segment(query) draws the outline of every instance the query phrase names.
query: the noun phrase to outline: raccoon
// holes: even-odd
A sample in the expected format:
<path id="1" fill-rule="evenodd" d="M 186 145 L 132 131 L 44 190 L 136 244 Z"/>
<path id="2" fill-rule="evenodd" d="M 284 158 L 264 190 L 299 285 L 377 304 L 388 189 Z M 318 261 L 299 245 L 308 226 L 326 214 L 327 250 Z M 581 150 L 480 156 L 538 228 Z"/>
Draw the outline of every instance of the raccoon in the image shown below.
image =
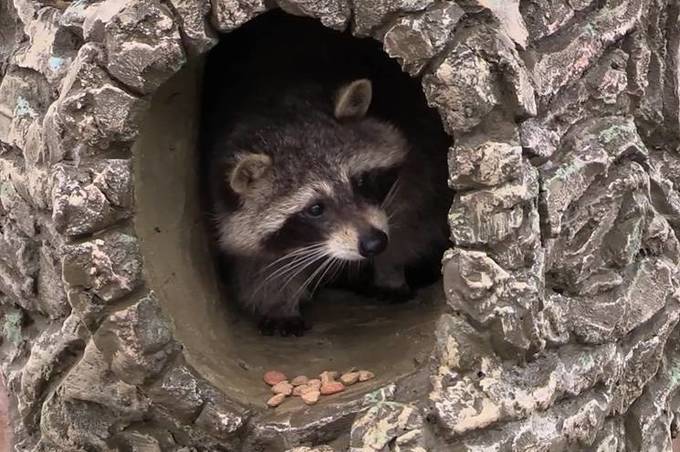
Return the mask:
<path id="1" fill-rule="evenodd" d="M 405 267 L 423 259 L 433 258 L 438 264 L 447 242 L 446 211 L 451 201 L 446 186 L 445 153 L 419 153 L 398 128 L 385 121 L 367 114 L 371 104 L 373 88 L 370 79 L 358 79 L 337 87 L 333 96 L 320 87 L 308 85 L 289 90 L 238 113 L 232 125 L 216 140 L 209 164 L 212 207 L 219 249 L 230 259 L 231 285 L 240 304 L 259 317 L 261 331 L 266 334 L 301 335 L 308 326 L 301 316 L 300 303 L 311 299 L 316 289 L 349 267 L 360 265 L 371 270 L 372 283 L 364 287 L 368 292 L 399 301 L 409 299 L 413 292 L 405 277 Z"/>

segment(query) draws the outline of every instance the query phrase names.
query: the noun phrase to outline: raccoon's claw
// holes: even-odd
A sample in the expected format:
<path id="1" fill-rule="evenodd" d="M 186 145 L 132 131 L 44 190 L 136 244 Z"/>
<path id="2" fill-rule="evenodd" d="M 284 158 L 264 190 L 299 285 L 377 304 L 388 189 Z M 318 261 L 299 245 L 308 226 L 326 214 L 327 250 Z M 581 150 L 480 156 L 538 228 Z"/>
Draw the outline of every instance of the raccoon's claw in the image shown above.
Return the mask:
<path id="1" fill-rule="evenodd" d="M 278 332 L 281 336 L 285 337 L 293 335 L 298 337 L 303 336 L 306 330 L 310 329 L 310 325 L 301 317 L 296 317 L 277 318 L 271 317 L 263 317 L 259 323 L 259 327 L 261 334 L 271 336 Z"/>

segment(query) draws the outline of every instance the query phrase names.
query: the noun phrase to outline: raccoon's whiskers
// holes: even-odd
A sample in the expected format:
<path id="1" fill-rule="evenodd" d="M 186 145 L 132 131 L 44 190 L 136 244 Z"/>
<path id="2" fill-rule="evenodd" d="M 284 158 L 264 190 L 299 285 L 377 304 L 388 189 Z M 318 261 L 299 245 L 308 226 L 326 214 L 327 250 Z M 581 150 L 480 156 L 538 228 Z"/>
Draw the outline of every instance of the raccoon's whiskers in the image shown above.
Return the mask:
<path id="1" fill-rule="evenodd" d="M 261 270 L 265 270 L 272 266 L 276 265 L 278 263 L 287 259 L 307 253 L 313 250 L 319 249 L 324 247 L 325 245 L 322 241 L 311 245 L 296 249 L 289 253 L 277 259 L 266 266 Z"/>
<path id="2" fill-rule="evenodd" d="M 299 269 L 292 274 L 284 283 L 279 291 L 280 292 L 295 278 L 299 275 L 314 263 L 328 255 L 324 253 L 319 253 L 321 254 L 316 255 L 308 260 L 304 266 L 298 267 Z M 304 290 L 304 285 L 303 288 Z"/>
<path id="3" fill-rule="evenodd" d="M 319 273 L 325 269 L 324 275 L 332 263 L 337 259 L 331 256 L 329 256 L 302 284 L 299 289 L 294 296 L 295 298 L 299 297 Z M 323 274 L 320 279 L 320 281 L 323 277 Z"/>
<path id="4" fill-rule="evenodd" d="M 294 278 L 299 272 L 295 271 L 299 269 L 304 269 L 307 265 L 324 256 L 324 250 L 316 250 L 298 257 L 293 261 L 288 263 L 277 269 L 265 278 L 263 283 L 273 281 L 278 278 L 282 278 L 288 276 L 290 273 L 295 272 L 290 279 Z"/>
<path id="5" fill-rule="evenodd" d="M 387 209 L 394 200 L 396 198 L 396 194 L 399 188 L 399 179 L 397 179 L 393 184 L 385 197 L 385 198 L 381 204 L 381 207 L 385 210 Z"/>
<path id="6" fill-rule="evenodd" d="M 294 273 L 286 282 L 281 289 L 310 264 L 326 255 L 322 244 L 314 244 L 297 250 L 296 250 L 269 264 L 260 271 L 263 272 L 268 268 L 278 263 L 284 262 L 281 266 L 265 277 L 250 297 L 254 297 L 262 288 L 278 279 L 282 279 L 292 273 Z M 289 262 L 285 262 L 286 259 L 293 259 Z"/>

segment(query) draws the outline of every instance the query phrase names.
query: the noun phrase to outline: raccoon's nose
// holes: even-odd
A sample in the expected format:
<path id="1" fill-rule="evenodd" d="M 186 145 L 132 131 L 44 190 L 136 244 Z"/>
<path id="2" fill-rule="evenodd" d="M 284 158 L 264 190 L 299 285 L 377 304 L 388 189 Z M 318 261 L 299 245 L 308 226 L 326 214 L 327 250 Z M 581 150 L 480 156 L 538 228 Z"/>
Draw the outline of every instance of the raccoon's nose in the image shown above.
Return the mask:
<path id="1" fill-rule="evenodd" d="M 359 240 L 359 253 L 365 257 L 372 257 L 384 251 L 388 243 L 388 237 L 384 232 L 374 228 L 366 233 L 360 235 Z"/>

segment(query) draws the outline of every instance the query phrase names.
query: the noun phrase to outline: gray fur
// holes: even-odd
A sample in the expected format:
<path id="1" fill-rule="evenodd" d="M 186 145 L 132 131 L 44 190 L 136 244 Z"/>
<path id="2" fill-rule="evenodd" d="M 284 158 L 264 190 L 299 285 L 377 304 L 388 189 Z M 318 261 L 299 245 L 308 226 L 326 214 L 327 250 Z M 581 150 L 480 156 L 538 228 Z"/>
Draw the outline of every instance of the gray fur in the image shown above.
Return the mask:
<path id="1" fill-rule="evenodd" d="M 299 318 L 299 303 L 312 297 L 314 288 L 342 269 L 344 262 L 319 259 L 307 268 L 303 268 L 302 254 L 295 250 L 272 250 L 270 246 L 286 221 L 299 212 L 318 195 L 332 198 L 346 212 L 328 227 L 328 235 L 344 228 L 369 224 L 376 227 L 380 216 L 390 217 L 385 232 L 390 237 L 387 249 L 374 260 L 376 282 L 391 290 L 405 289 L 404 266 L 414 261 L 440 251 L 447 238 L 445 216 L 449 195 L 438 178 L 442 157 L 413 152 L 400 131 L 386 122 L 364 115 L 370 102 L 370 82 L 358 81 L 340 88 L 334 102 L 313 86 L 282 93 L 275 105 L 254 102 L 236 118 L 235 124 L 216 137 L 210 165 L 211 195 L 221 251 L 230 257 L 233 283 L 239 303 L 259 316 L 277 319 Z M 399 165 L 398 181 L 383 204 L 378 206 L 356 201 L 350 179 L 363 171 Z M 262 168 L 263 155 L 271 158 L 271 167 Z M 292 251 L 294 255 L 287 259 L 281 257 Z"/>

